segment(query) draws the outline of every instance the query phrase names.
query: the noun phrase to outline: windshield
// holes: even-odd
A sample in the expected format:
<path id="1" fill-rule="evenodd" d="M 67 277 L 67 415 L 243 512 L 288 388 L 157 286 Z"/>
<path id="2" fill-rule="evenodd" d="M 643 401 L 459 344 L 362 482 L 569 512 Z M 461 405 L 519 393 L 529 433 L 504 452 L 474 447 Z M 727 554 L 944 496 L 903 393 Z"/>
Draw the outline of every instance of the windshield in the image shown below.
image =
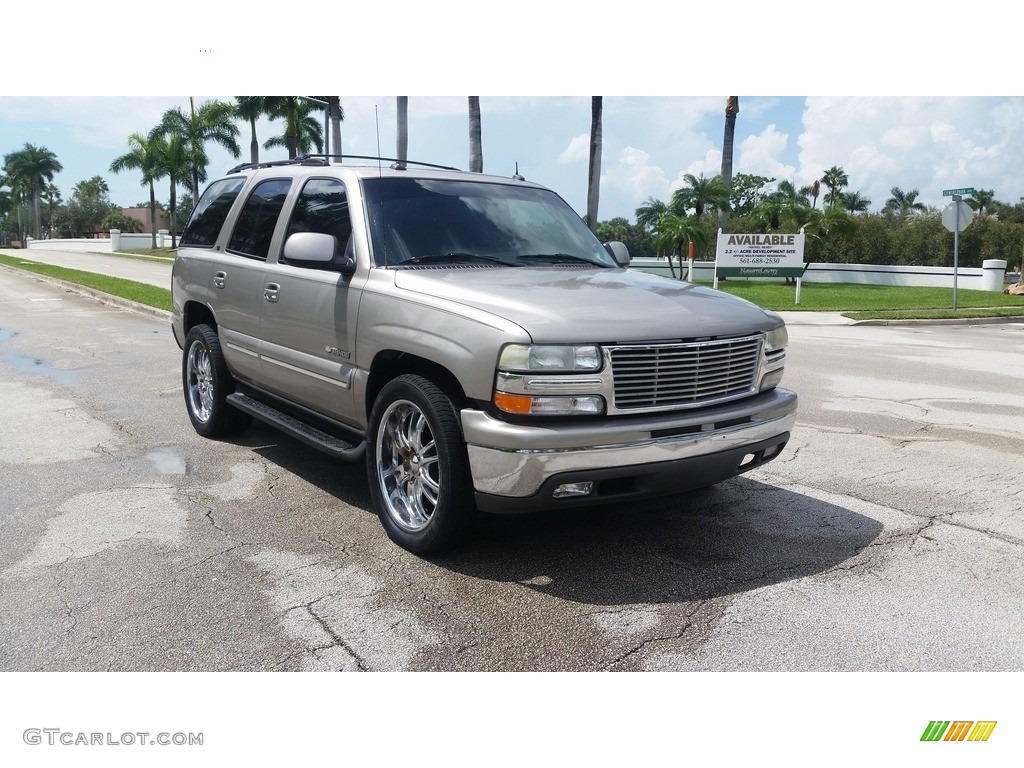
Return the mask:
<path id="1" fill-rule="evenodd" d="M 380 266 L 411 266 L 419 264 L 462 264 L 476 262 L 511 266 L 567 264 L 615 267 L 616 262 L 580 218 L 560 197 L 548 190 L 511 184 L 427 179 L 398 179 L 390 177 L 363 180 L 372 228 L 371 235 L 375 263 Z"/>

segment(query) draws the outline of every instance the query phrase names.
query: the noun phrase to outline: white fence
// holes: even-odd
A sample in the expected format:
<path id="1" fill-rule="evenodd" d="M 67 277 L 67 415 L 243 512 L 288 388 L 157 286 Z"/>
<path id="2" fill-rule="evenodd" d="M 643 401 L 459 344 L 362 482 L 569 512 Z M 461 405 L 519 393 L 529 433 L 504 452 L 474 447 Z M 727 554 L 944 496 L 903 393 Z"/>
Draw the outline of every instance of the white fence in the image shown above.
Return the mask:
<path id="1" fill-rule="evenodd" d="M 111 230 L 109 238 L 47 239 L 43 240 L 27 239 L 27 248 L 37 250 L 77 251 L 107 253 L 118 251 L 136 249 L 143 249 L 152 247 L 152 233 L 123 233 L 117 230 Z M 168 230 L 159 230 L 157 234 L 157 248 L 171 247 L 171 238 Z"/>
<path id="2" fill-rule="evenodd" d="M 929 267 L 816 263 L 811 263 L 802 278 L 804 283 L 849 283 L 896 286 L 953 287 L 953 267 Z M 1003 291 L 1007 262 L 996 259 L 984 261 L 981 268 L 959 268 L 957 272 L 957 283 L 960 288 L 978 290 Z M 671 276 L 671 270 L 666 258 L 637 258 L 632 261 L 631 268 L 660 275 Z M 713 281 L 714 276 L 714 262 L 695 262 L 693 280 Z M 730 277 L 729 281 L 756 279 Z M 683 261 L 683 277 L 686 278 L 686 262 Z M 678 261 L 675 274 L 679 274 Z"/>

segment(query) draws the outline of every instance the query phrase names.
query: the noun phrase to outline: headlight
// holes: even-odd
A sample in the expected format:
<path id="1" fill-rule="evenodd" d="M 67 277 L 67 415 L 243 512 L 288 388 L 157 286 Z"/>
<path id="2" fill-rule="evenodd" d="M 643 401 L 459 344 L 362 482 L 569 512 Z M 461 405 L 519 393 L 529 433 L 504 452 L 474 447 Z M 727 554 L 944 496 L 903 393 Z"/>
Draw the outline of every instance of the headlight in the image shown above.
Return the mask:
<path id="1" fill-rule="evenodd" d="M 525 373 L 557 373 L 592 372 L 600 370 L 602 363 L 600 348 L 595 345 L 509 345 L 503 349 L 499 362 L 499 367 L 502 371 Z"/>
<path id="2" fill-rule="evenodd" d="M 758 388 L 760 392 L 772 389 L 779 385 L 783 376 L 788 338 L 788 332 L 783 324 L 765 333 L 765 337 L 761 379 Z"/>
<path id="3" fill-rule="evenodd" d="M 589 416 L 605 414 L 605 399 L 597 392 L 602 386 L 601 377 L 592 375 L 601 370 L 603 363 L 602 350 L 596 345 L 506 345 L 499 358 L 493 402 L 503 412 L 520 415 L 555 416 Z"/>
<path id="4" fill-rule="evenodd" d="M 784 325 L 773 329 L 767 332 L 765 338 L 765 348 L 766 352 L 771 352 L 785 349 L 788 344 L 788 331 Z"/>

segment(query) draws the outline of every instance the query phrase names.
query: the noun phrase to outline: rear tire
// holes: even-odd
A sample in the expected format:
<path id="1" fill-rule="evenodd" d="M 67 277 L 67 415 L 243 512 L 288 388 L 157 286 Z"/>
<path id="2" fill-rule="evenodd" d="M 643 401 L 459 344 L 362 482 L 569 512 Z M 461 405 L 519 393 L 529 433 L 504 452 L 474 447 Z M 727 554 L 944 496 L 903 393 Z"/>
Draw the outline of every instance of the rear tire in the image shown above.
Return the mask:
<path id="1" fill-rule="evenodd" d="M 473 499 L 466 451 L 456 410 L 447 395 L 432 382 L 418 375 L 403 375 L 386 384 L 377 397 L 371 411 L 366 458 L 370 489 L 376 511 L 389 537 L 402 548 L 417 554 L 434 553 L 453 545 L 464 537 L 477 513 Z"/>
<path id="2" fill-rule="evenodd" d="M 210 325 L 201 324 L 193 327 L 187 335 L 184 347 L 182 366 L 183 389 L 188 415 L 197 433 L 209 438 L 222 437 L 243 432 L 251 422 L 251 416 L 232 407 L 226 401 L 226 397 L 235 391 L 235 383 L 224 360 L 217 333 Z"/>

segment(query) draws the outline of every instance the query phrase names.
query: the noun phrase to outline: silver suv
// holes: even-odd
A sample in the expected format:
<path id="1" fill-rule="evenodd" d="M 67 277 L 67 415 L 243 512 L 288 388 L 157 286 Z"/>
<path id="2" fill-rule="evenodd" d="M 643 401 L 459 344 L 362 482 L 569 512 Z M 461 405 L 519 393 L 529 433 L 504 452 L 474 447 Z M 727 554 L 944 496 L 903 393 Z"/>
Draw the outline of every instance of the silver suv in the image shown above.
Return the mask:
<path id="1" fill-rule="evenodd" d="M 173 331 L 183 354 L 182 376 L 187 412 L 197 432 L 211 438 L 238 433 L 254 417 L 345 461 L 365 461 L 374 505 L 388 536 L 411 552 L 428 553 L 456 543 L 478 512 L 514 512 L 624 502 L 712 485 L 779 456 L 794 424 L 797 395 L 780 387 L 788 336 L 780 316 L 724 293 L 632 270 L 624 244 L 599 242 L 576 213 L 554 192 L 524 180 L 374 160 L 363 166 L 308 156 L 295 161 L 238 167 L 206 188 L 185 228 L 173 270 Z"/>

